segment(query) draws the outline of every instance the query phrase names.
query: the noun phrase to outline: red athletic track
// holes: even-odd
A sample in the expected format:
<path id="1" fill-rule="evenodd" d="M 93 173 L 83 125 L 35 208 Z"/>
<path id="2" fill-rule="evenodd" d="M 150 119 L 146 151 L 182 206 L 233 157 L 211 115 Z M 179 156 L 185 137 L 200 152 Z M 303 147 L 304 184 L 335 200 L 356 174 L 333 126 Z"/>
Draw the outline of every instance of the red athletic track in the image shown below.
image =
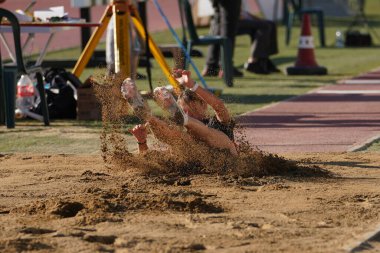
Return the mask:
<path id="1" fill-rule="evenodd" d="M 243 115 L 238 119 L 246 129 L 247 139 L 262 150 L 275 153 L 294 152 L 339 152 L 351 150 L 365 143 L 376 136 L 380 137 L 380 81 L 375 84 L 337 84 L 328 86 L 307 94 Z M 361 78 L 365 79 L 375 73 L 380 73 L 379 69 L 366 75 L 360 75 Z"/>

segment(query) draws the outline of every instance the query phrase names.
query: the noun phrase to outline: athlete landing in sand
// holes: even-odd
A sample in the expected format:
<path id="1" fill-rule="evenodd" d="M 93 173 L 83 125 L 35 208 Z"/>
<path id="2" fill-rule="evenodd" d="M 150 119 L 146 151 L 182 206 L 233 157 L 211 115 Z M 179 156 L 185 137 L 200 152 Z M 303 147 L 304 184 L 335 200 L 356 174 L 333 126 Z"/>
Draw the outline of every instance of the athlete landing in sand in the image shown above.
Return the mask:
<path id="1" fill-rule="evenodd" d="M 190 76 L 190 71 L 184 70 L 174 70 L 173 75 L 185 89 L 179 96 L 177 102 L 169 91 L 164 87 L 157 87 L 154 91 L 154 98 L 161 107 L 169 112 L 171 116 L 170 119 L 179 126 L 183 126 L 187 131 L 181 131 L 178 127 L 171 125 L 164 121 L 152 115 L 150 110 L 137 90 L 135 83 L 129 77 L 124 81 L 121 88 L 122 95 L 127 100 L 135 115 L 147 123 L 135 126 L 130 132 L 135 136 L 139 145 L 139 151 L 143 152 L 149 149 L 146 142 L 147 132 L 146 127 L 149 126 L 156 138 L 165 143 L 172 145 L 180 140 L 184 143 L 189 142 L 196 142 L 200 141 L 211 147 L 223 150 L 228 150 L 232 155 L 237 155 L 237 150 L 234 141 L 233 131 L 235 123 L 222 101 L 213 94 L 199 86 Z M 215 115 L 211 117 L 207 114 L 209 105 L 214 111 Z"/>

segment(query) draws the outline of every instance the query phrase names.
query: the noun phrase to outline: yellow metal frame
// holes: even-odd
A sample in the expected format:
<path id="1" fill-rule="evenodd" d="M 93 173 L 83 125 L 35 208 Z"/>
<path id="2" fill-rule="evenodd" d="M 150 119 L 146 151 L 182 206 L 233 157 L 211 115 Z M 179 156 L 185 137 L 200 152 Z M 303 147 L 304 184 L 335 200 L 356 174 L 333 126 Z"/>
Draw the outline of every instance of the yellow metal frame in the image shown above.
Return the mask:
<path id="1" fill-rule="evenodd" d="M 115 63 L 115 73 L 120 73 L 126 77 L 131 77 L 131 56 L 130 58 L 131 50 L 131 41 L 129 29 L 130 27 L 130 15 L 128 9 L 128 2 L 125 0 L 115 0 L 112 10 L 113 10 L 113 17 L 115 26 L 114 29 L 114 41 Z"/>
<path id="2" fill-rule="evenodd" d="M 181 90 L 179 84 L 176 80 L 171 74 L 171 71 L 162 53 L 155 42 L 154 42 L 152 38 L 148 35 L 149 48 L 153 56 L 156 60 L 160 67 L 163 72 L 168 79 L 170 83 L 174 88 L 176 94 L 180 94 Z M 133 15 L 132 17 L 132 21 L 136 29 L 136 30 L 140 36 L 145 42 L 146 36 L 142 21 L 136 8 L 132 5 L 131 6 L 131 11 Z"/>
<path id="3" fill-rule="evenodd" d="M 114 35 L 115 47 L 115 73 L 121 74 L 122 76 L 129 77 L 131 74 L 131 46 L 129 28 L 130 30 L 130 20 L 131 20 L 137 32 L 144 40 L 146 39 L 145 32 L 141 19 L 136 8 L 126 0 L 114 0 L 106 9 L 100 21 L 100 26 L 96 28 L 76 64 L 73 70 L 73 74 L 78 77 L 82 74 L 84 69 L 88 63 L 95 49 L 107 27 L 111 18 L 114 18 L 115 24 Z M 175 78 L 171 75 L 171 71 L 161 51 L 149 35 L 148 34 L 149 47 L 152 54 L 170 83 L 174 88 L 176 93 L 180 94 L 180 87 Z"/>
<path id="4" fill-rule="evenodd" d="M 100 21 L 100 26 L 97 27 L 90 38 L 86 46 L 81 55 L 77 61 L 75 66 L 73 70 L 73 74 L 78 77 L 82 74 L 92 55 L 102 36 L 107 28 L 108 25 L 113 13 L 112 6 L 113 5 L 108 5 L 107 8 Z"/>

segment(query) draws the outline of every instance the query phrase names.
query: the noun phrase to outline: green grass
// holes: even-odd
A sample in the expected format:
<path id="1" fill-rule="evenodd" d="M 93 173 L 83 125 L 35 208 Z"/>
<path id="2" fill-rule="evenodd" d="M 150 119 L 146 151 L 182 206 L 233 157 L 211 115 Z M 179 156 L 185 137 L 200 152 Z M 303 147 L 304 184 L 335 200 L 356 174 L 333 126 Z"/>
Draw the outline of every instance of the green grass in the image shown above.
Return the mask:
<path id="1" fill-rule="evenodd" d="M 100 148 L 99 144 L 98 135 L 89 136 L 88 138 L 81 139 L 77 139 L 68 137 L 64 137 L 59 134 L 50 134 L 47 136 L 29 135 L 21 134 L 15 134 L 9 133 L 0 136 L 0 150 L 3 152 L 17 152 L 21 150 L 24 152 L 31 152 L 54 153 L 69 153 L 73 154 L 82 153 L 91 153 L 98 152 Z M 49 130 L 44 130 L 45 133 Z"/>
<path id="2" fill-rule="evenodd" d="M 368 146 L 365 150 L 366 151 L 370 151 L 379 152 L 380 150 L 380 138 L 376 140 Z"/>
<path id="3" fill-rule="evenodd" d="M 313 26 L 313 33 L 316 46 L 315 54 L 319 64 L 328 68 L 329 75 L 323 76 L 288 76 L 284 74 L 286 67 L 291 66 L 296 61 L 298 39 L 300 32 L 299 23 L 293 28 L 291 44 L 287 47 L 284 42 L 285 27 L 278 24 L 278 40 L 280 53 L 272 58 L 275 63 L 283 72 L 266 76 L 252 74 L 245 72 L 243 78 L 236 78 L 232 88 L 225 87 L 221 79 L 215 78 L 205 78 L 209 86 L 223 89 L 222 98 L 233 115 L 237 115 L 304 93 L 322 86 L 334 83 L 338 80 L 356 75 L 380 66 L 379 47 L 380 42 L 377 37 L 373 36 L 375 46 L 368 48 L 335 48 L 335 31 L 340 30 L 344 31 L 351 22 L 350 18 L 326 18 L 326 26 L 327 48 L 319 47 L 318 32 Z M 52 123 L 52 128 L 56 130 L 33 131 L 29 129 L 41 129 L 39 123 L 30 124 L 23 122 L 21 128 L 19 123 L 16 129 L 22 129 L 18 132 L 10 131 L 0 127 L 0 152 L 15 152 L 32 151 L 45 152 L 62 147 L 61 151 L 71 153 L 70 149 L 76 152 L 96 152 L 98 148 L 97 133 L 86 133 L 86 131 L 99 131 L 101 122 L 88 122 L 66 121 Z M 234 56 L 234 65 L 242 70 L 242 66 L 249 56 L 250 46 L 249 36 L 238 36 Z M 380 16 L 376 11 L 380 6 L 380 2 L 375 0 L 367 0 L 368 16 L 370 20 L 370 24 L 374 31 L 380 34 Z M 75 48 L 49 53 L 46 59 L 76 59 L 80 53 L 80 48 Z M 153 67 L 152 72 L 154 86 L 165 85 L 169 83 L 153 59 Z M 155 41 L 159 44 L 171 44 L 175 42 L 168 30 L 152 34 Z M 98 73 L 103 73 L 105 69 L 93 68 L 87 68 L 80 77 L 83 81 L 89 76 Z M 60 129 L 70 128 L 73 135 L 83 135 L 85 140 L 72 138 L 69 134 L 61 135 Z M 205 62 L 205 58 L 192 58 L 201 71 Z M 143 90 L 148 90 L 148 82 L 140 79 L 137 83 L 139 88 Z M 207 47 L 195 47 L 206 55 Z M 152 103 L 154 114 L 162 112 Z M 373 144 L 370 149 L 380 150 L 380 145 Z M 208 29 L 199 29 L 199 34 L 206 34 Z M 52 135 L 40 136 L 41 132 L 48 132 Z M 168 65 L 173 65 L 172 59 L 167 59 Z M 100 43 L 99 49 L 104 49 L 104 43 Z M 145 69 L 141 68 L 138 72 L 145 73 Z M 78 150 L 74 149 L 78 144 Z M 195 72 L 192 77 L 196 77 Z"/>
<path id="4" fill-rule="evenodd" d="M 99 123 L 87 122 L 81 125 L 81 122 L 67 121 L 60 121 L 54 122 L 53 126 L 49 127 L 44 127 L 39 122 L 31 121 L 19 121 L 15 129 L 10 129 L 0 128 L 0 152 L 30 152 L 53 153 L 67 153 L 71 154 L 80 153 L 92 153 L 99 152 L 100 144 L 99 139 L 99 135 L 101 127 Z"/>
<path id="5" fill-rule="evenodd" d="M 26 152 L 37 153 L 51 153 L 58 154 L 62 153 L 69 154 L 87 154 L 100 153 L 100 134 L 102 129 L 101 122 L 93 121 L 61 120 L 52 122 L 51 126 L 47 127 L 43 127 L 41 123 L 34 121 L 24 120 L 17 122 L 16 129 L 7 129 L 4 127 L 0 127 L 0 153 Z M 135 150 L 136 148 L 135 142 L 132 136 L 129 134 L 124 136 L 130 145 L 129 150 Z M 130 128 L 132 124 L 126 124 L 125 129 Z"/>
<path id="6" fill-rule="evenodd" d="M 287 67 L 293 65 L 296 59 L 297 51 L 297 43 L 300 30 L 299 26 L 293 27 L 293 35 L 291 43 L 289 47 L 284 46 L 284 27 L 279 25 L 278 32 L 279 36 L 278 40 L 280 53 L 272 58 L 275 63 L 284 72 L 280 74 L 274 74 L 266 76 L 257 75 L 246 72 L 244 78 L 236 78 L 232 88 L 225 87 L 221 79 L 217 78 L 205 78 L 209 86 L 223 89 L 223 94 L 222 99 L 224 99 L 229 109 L 234 116 L 263 106 L 271 103 L 280 101 L 296 95 L 304 94 L 306 92 L 324 85 L 331 84 L 341 79 L 356 75 L 358 74 L 380 66 L 380 59 L 378 55 L 379 48 L 376 46 L 369 48 L 344 48 L 340 49 L 334 47 L 335 35 L 335 31 L 339 29 L 341 30 L 349 25 L 349 21 L 344 18 L 342 22 L 332 21 L 331 25 L 327 22 L 326 32 L 327 38 L 327 48 L 320 48 L 316 29 L 312 29 L 317 47 L 315 51 L 316 57 L 319 64 L 328 68 L 329 75 L 323 76 L 288 76 L 284 74 Z M 235 50 L 234 65 L 243 70 L 242 67 L 249 55 L 249 51 L 250 41 L 248 36 L 238 36 Z M 156 62 L 152 59 L 153 67 L 152 72 L 154 86 L 166 85 L 168 82 Z M 47 58 L 53 59 L 66 58 L 76 58 L 80 53 L 79 48 L 50 53 Z M 154 40 L 159 44 L 169 44 L 174 42 L 170 33 L 167 31 L 153 34 Z M 103 73 L 105 69 L 87 68 L 81 76 L 82 81 L 95 73 Z M 205 62 L 205 57 L 193 58 L 196 65 L 201 71 Z M 144 80 L 138 80 L 139 89 L 148 90 L 148 82 Z M 195 47 L 206 55 L 207 47 Z M 199 32 L 204 34 L 208 32 L 208 29 L 199 29 Z M 172 59 L 167 58 L 168 65 L 173 65 Z M 145 69 L 140 67 L 139 72 L 145 73 Z M 379 44 L 380 42 L 374 37 L 375 43 Z M 104 44 L 101 44 L 99 48 L 104 48 Z M 192 76 L 196 78 L 194 71 Z M 379 18 L 379 26 L 380 28 L 380 16 Z"/>

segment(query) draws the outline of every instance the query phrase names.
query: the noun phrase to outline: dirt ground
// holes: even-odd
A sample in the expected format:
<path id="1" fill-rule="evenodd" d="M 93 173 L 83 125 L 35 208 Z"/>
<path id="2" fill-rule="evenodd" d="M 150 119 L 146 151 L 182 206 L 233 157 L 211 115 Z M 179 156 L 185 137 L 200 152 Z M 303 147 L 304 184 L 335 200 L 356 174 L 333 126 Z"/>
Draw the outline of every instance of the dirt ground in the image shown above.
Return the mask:
<path id="1" fill-rule="evenodd" d="M 305 170 L 318 166 L 331 172 L 333 176 L 306 176 L 302 174 L 291 176 L 271 176 L 242 178 L 235 176 L 222 176 L 207 174 L 184 176 L 147 176 L 132 168 L 125 171 L 113 171 L 105 167 L 100 155 L 58 155 L 12 154 L 0 155 L 0 252 L 36 251 L 41 252 L 192 252 L 196 251 L 217 252 L 343 252 L 352 247 L 368 233 L 379 225 L 380 212 L 380 153 L 337 153 L 333 154 L 286 154 L 285 158 L 302 162 Z"/>

